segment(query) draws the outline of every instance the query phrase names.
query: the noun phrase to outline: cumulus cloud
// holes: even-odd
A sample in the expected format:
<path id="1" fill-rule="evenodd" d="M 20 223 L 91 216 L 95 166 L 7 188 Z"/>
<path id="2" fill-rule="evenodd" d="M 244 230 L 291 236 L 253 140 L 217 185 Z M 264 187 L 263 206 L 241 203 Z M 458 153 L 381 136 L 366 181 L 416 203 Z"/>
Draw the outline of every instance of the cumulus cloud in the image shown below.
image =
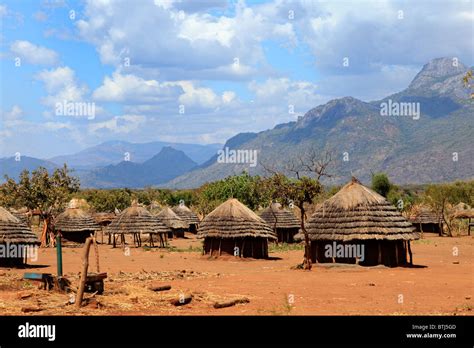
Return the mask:
<path id="1" fill-rule="evenodd" d="M 54 51 L 50 49 L 40 46 L 38 46 L 28 41 L 18 40 L 11 44 L 10 49 L 13 54 L 17 57 L 19 57 L 24 61 L 31 64 L 40 65 L 53 65 L 57 64 L 58 60 L 58 54 Z"/>
<path id="2" fill-rule="evenodd" d="M 106 121 L 100 122 L 92 123 L 87 126 L 90 133 L 101 133 L 124 134 L 129 133 L 135 131 L 140 128 L 140 126 L 144 124 L 146 120 L 146 117 L 139 115 L 124 115 L 120 116 L 116 116 Z"/>
<path id="3" fill-rule="evenodd" d="M 124 59 L 129 58 L 132 66 L 139 67 L 143 73 L 142 77 L 149 76 L 151 70 L 158 69 L 163 79 L 193 80 L 200 73 L 212 74 L 217 71 L 222 79 L 241 79 L 242 75 L 257 72 L 254 68 L 259 64 L 264 64 L 265 56 L 260 43 L 266 39 L 288 37 L 293 41 L 294 35 L 291 30 L 291 25 L 276 26 L 272 18 L 265 17 L 240 1 L 234 5 L 235 16 L 215 15 L 202 12 L 185 12 L 179 8 L 179 2 L 143 2 L 138 6 L 131 2 L 103 2 L 91 1 L 86 3 L 85 18 L 76 22 L 78 32 L 81 38 L 95 45 L 103 63 L 121 67 L 124 63 Z M 235 58 L 240 60 L 240 69 L 232 69 Z M 148 35 L 143 35 L 143 28 L 147 28 Z"/>
<path id="4" fill-rule="evenodd" d="M 102 85 L 93 92 L 93 98 L 96 100 L 110 102 L 125 102 L 131 104 L 143 103 L 141 104 L 158 103 L 175 99 L 182 91 L 181 87 L 170 84 L 162 83 L 152 79 L 147 80 L 131 74 L 123 74 L 115 71 L 111 77 L 106 76 Z"/>
<path id="5" fill-rule="evenodd" d="M 54 107 L 58 103 L 63 103 L 64 101 L 71 102 L 82 102 L 88 90 L 87 86 L 79 84 L 74 71 L 69 67 L 65 66 L 53 69 L 40 71 L 36 76 L 36 79 L 43 82 L 48 96 L 42 98 L 42 103 L 47 106 Z"/>

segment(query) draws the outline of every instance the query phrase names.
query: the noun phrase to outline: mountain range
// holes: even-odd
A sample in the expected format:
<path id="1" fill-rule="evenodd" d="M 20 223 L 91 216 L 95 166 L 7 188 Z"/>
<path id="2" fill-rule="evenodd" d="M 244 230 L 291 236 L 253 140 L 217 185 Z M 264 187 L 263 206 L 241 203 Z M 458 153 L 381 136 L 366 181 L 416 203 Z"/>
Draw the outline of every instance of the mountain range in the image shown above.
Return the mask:
<path id="1" fill-rule="evenodd" d="M 266 174 L 264 166 L 283 171 L 289 159 L 311 151 L 332 153 L 333 160 L 329 169 L 332 176 L 323 180 L 328 184 L 341 184 L 353 175 L 364 181 L 369 181 L 373 172 L 385 171 L 393 181 L 400 184 L 440 182 L 461 179 L 472 179 L 474 175 L 474 102 L 469 97 L 469 91 L 463 84 L 462 79 L 469 69 L 460 62 L 455 62 L 450 58 L 437 58 L 426 64 L 405 90 L 372 102 L 366 102 L 350 97 L 336 99 L 312 109 L 297 121 L 281 124 L 272 129 L 257 133 L 240 134 L 228 140 L 225 146 L 234 149 L 258 151 L 258 165 L 253 168 L 247 164 L 229 163 L 219 163 L 216 156 L 204 165 L 169 182 L 167 186 L 171 188 L 197 187 L 206 182 L 247 171 L 251 174 Z M 383 105 L 407 106 L 400 103 L 415 103 L 412 112 L 419 106 L 419 115 L 413 114 L 406 116 L 390 114 L 386 116 L 382 113 Z"/>
<path id="2" fill-rule="evenodd" d="M 281 124 L 271 129 L 257 133 L 241 133 L 231 138 L 224 144 L 203 145 L 156 142 L 138 144 L 122 141 L 109 141 L 83 150 L 77 153 L 43 160 L 23 156 L 19 162 L 12 157 L 0 159 L 0 174 L 17 178 L 22 169 L 32 170 L 41 164 L 50 171 L 66 162 L 81 180 L 81 186 L 102 188 L 158 186 L 172 188 L 195 188 L 204 183 L 247 171 L 251 174 L 266 174 L 265 167 L 283 171 L 288 161 L 310 151 L 332 154 L 332 161 L 329 170 L 331 177 L 323 179 L 325 184 L 341 184 L 353 175 L 364 181 L 370 180 L 371 173 L 382 171 L 388 173 L 390 179 L 399 184 L 439 182 L 474 178 L 474 101 L 469 98 L 469 91 L 463 84 L 462 78 L 470 68 L 450 58 L 439 58 L 426 63 L 406 89 L 377 101 L 365 102 L 352 97 L 345 97 L 329 101 L 310 110 L 296 121 Z M 219 160 L 218 151 L 223 148 L 232 151 L 257 151 L 257 165 Z"/>

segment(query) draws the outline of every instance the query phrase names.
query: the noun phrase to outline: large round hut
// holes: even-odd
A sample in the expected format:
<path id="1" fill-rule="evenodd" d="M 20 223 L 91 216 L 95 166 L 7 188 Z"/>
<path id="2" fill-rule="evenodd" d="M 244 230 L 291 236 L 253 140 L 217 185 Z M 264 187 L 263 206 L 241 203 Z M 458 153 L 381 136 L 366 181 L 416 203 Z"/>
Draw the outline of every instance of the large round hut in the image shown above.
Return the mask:
<path id="1" fill-rule="evenodd" d="M 276 233 L 278 238 L 278 242 L 294 243 L 294 236 L 298 233 L 300 226 L 300 222 L 291 211 L 285 209 L 278 203 L 273 203 L 268 207 L 261 212 L 260 217 L 267 222 L 268 225 L 273 228 Z"/>
<path id="2" fill-rule="evenodd" d="M 170 229 L 168 236 L 169 238 L 178 237 L 182 238 L 185 236 L 185 232 L 188 228 L 188 223 L 182 220 L 172 209 L 168 207 L 164 207 L 156 216 Z"/>
<path id="3" fill-rule="evenodd" d="M 424 232 L 437 233 L 441 235 L 442 231 L 442 226 L 440 216 L 433 210 L 426 206 L 422 205 L 414 208 L 408 219 L 414 226 L 417 232 Z"/>
<path id="4" fill-rule="evenodd" d="M 27 263 L 28 253 L 29 248 L 39 245 L 40 243 L 37 237 L 26 224 L 2 207 L 0 207 L 0 266 L 20 266 Z"/>
<path id="5" fill-rule="evenodd" d="M 156 217 L 151 214 L 147 209 L 137 204 L 137 202 L 133 202 L 131 207 L 127 208 L 118 215 L 106 229 L 106 232 L 112 234 L 113 246 L 116 247 L 116 237 L 121 237 L 121 245 L 125 246 L 125 236 L 129 235 L 133 236 L 134 245 L 138 246 L 142 246 L 142 236 L 147 236 L 150 246 L 154 246 L 154 240 L 158 239 L 161 247 L 167 247 L 167 236 L 170 229 Z"/>
<path id="6" fill-rule="evenodd" d="M 366 266 L 381 264 L 388 266 L 396 266 L 407 263 L 407 251 L 410 256 L 410 263 L 412 262 L 410 240 L 420 239 L 420 234 L 416 232 L 412 224 L 392 205 L 382 196 L 361 184 L 357 179 L 354 178 L 336 194 L 321 204 L 309 220 L 306 227 L 311 244 L 311 257 L 313 262 L 322 262 L 355 263 Z"/>
<path id="7" fill-rule="evenodd" d="M 236 199 L 232 198 L 220 205 L 202 220 L 198 233 L 198 238 L 204 238 L 204 243 L 203 252 L 212 256 L 219 256 L 223 254 L 232 255 L 241 257 L 264 258 L 268 258 L 268 240 L 277 240 L 276 235 L 272 229 L 263 219 L 258 216 L 251 210 Z"/>
<path id="8" fill-rule="evenodd" d="M 183 204 L 179 204 L 179 205 L 172 208 L 173 212 L 184 221 L 188 224 L 188 231 L 192 233 L 196 233 L 199 225 L 200 221 L 197 215 L 190 209 L 185 205 Z"/>
<path id="9" fill-rule="evenodd" d="M 54 226 L 56 231 L 60 233 L 62 237 L 66 242 L 79 243 L 84 243 L 91 234 L 95 235 L 96 230 L 100 230 L 100 226 L 96 222 L 92 215 L 84 209 L 73 200 L 69 204 L 67 209 L 63 213 L 59 214 L 55 220 Z"/>

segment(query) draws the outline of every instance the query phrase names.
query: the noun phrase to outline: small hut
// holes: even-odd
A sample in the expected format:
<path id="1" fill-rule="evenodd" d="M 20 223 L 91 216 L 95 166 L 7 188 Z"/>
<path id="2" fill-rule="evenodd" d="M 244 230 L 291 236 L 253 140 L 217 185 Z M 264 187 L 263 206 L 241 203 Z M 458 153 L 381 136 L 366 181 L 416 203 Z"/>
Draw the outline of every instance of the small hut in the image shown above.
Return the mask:
<path id="1" fill-rule="evenodd" d="M 11 208 L 10 211 L 11 214 L 21 220 L 21 222 L 26 223 L 24 224 L 29 225 L 31 212 L 30 214 L 28 207 L 23 207 L 19 209 L 15 209 Z"/>
<path id="2" fill-rule="evenodd" d="M 192 233 L 196 233 L 199 225 L 200 221 L 197 215 L 190 209 L 185 205 L 183 204 L 179 204 L 179 205 L 172 208 L 173 212 L 184 221 L 188 224 L 188 231 Z"/>
<path id="3" fill-rule="evenodd" d="M 473 209 L 467 204 L 461 202 L 461 203 L 457 204 L 453 209 L 454 211 L 452 215 L 454 218 L 459 219 L 467 219 L 468 230 L 468 234 L 470 237 L 471 233 L 471 228 L 474 227 L 474 209 Z"/>
<path id="4" fill-rule="evenodd" d="M 37 237 L 26 224 L 2 207 L 0 207 L 0 266 L 20 266 L 27 263 L 28 253 L 28 249 L 34 246 L 38 246 L 40 243 Z"/>
<path id="5" fill-rule="evenodd" d="M 308 221 L 306 229 L 311 243 L 311 257 L 313 262 L 326 262 L 355 263 L 368 266 L 382 264 L 388 266 L 395 266 L 407 263 L 407 251 L 410 256 L 410 263 L 412 263 L 412 257 L 410 241 L 420 238 L 420 234 L 414 231 L 413 225 L 392 205 L 385 198 L 374 191 L 362 185 L 357 179 L 354 178 L 337 193 L 329 199 L 322 203 Z"/>
<path id="6" fill-rule="evenodd" d="M 185 231 L 188 227 L 188 224 L 179 217 L 172 209 L 168 207 L 164 207 L 161 212 L 156 215 L 170 230 L 167 237 L 172 238 L 174 236 L 178 238 L 183 238 L 185 235 Z"/>
<path id="7" fill-rule="evenodd" d="M 276 233 L 278 238 L 278 242 L 293 243 L 294 241 L 294 236 L 298 233 L 300 226 L 300 222 L 291 211 L 285 209 L 278 203 L 273 203 L 267 208 L 262 211 L 260 215 L 261 218 L 266 221 L 269 226 L 273 228 Z"/>
<path id="8" fill-rule="evenodd" d="M 60 233 L 62 237 L 66 242 L 79 243 L 85 243 L 86 239 L 91 235 L 95 235 L 95 231 L 100 230 L 100 226 L 96 222 L 90 213 L 71 202 L 68 208 L 55 219 L 55 230 Z"/>
<path id="9" fill-rule="evenodd" d="M 146 208 L 138 205 L 136 201 L 132 202 L 132 206 L 126 209 L 119 214 L 106 229 L 106 232 L 112 235 L 113 243 L 114 248 L 116 245 L 116 237 L 120 235 L 122 247 L 125 245 L 125 235 L 132 235 L 135 246 L 142 246 L 142 236 L 149 236 L 149 240 L 150 246 L 154 246 L 154 239 L 158 239 L 160 243 L 160 247 L 167 247 L 167 236 L 170 229 L 156 217 L 151 214 Z"/>
<path id="10" fill-rule="evenodd" d="M 103 237 L 105 233 L 106 227 L 114 220 L 116 216 L 115 213 L 101 212 L 97 213 L 95 213 L 92 215 L 96 223 L 100 226 L 101 234 L 101 243 L 103 243 Z M 111 242 L 110 234 L 109 237 L 108 244 L 112 243 Z"/>
<path id="11" fill-rule="evenodd" d="M 198 238 L 204 238 L 204 242 L 203 253 L 213 256 L 219 256 L 223 254 L 232 255 L 241 257 L 264 258 L 268 258 L 268 240 L 276 240 L 277 238 L 271 227 L 251 210 L 236 199 L 231 198 L 219 206 L 204 218 L 201 223 L 198 233 Z"/>
<path id="12" fill-rule="evenodd" d="M 442 228 L 441 219 L 439 215 L 433 210 L 426 206 L 419 206 L 414 208 L 411 214 L 409 215 L 408 220 L 414 225 L 417 232 L 425 232 L 436 233 L 440 235 L 442 234 Z"/>

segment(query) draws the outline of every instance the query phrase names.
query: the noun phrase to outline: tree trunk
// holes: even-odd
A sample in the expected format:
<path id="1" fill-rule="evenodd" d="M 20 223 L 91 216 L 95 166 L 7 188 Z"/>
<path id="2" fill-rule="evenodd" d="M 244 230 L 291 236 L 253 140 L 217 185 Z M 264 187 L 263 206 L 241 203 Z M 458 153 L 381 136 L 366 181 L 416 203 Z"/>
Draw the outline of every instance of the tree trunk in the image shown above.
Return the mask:
<path id="1" fill-rule="evenodd" d="M 311 270 L 312 266 L 311 259 L 311 252 L 310 245 L 309 236 L 305 228 L 304 220 L 305 212 L 303 205 L 299 206 L 301 218 L 301 228 L 304 234 L 305 244 L 305 252 L 304 257 L 303 266 L 305 270 Z"/>
<path id="2" fill-rule="evenodd" d="M 88 260 L 90 247 L 92 242 L 92 238 L 88 237 L 86 240 L 84 249 L 83 258 L 83 267 L 81 275 L 80 284 L 76 297 L 76 308 L 80 308 L 82 303 L 83 296 L 85 288 L 86 278 L 87 280 Z"/>

